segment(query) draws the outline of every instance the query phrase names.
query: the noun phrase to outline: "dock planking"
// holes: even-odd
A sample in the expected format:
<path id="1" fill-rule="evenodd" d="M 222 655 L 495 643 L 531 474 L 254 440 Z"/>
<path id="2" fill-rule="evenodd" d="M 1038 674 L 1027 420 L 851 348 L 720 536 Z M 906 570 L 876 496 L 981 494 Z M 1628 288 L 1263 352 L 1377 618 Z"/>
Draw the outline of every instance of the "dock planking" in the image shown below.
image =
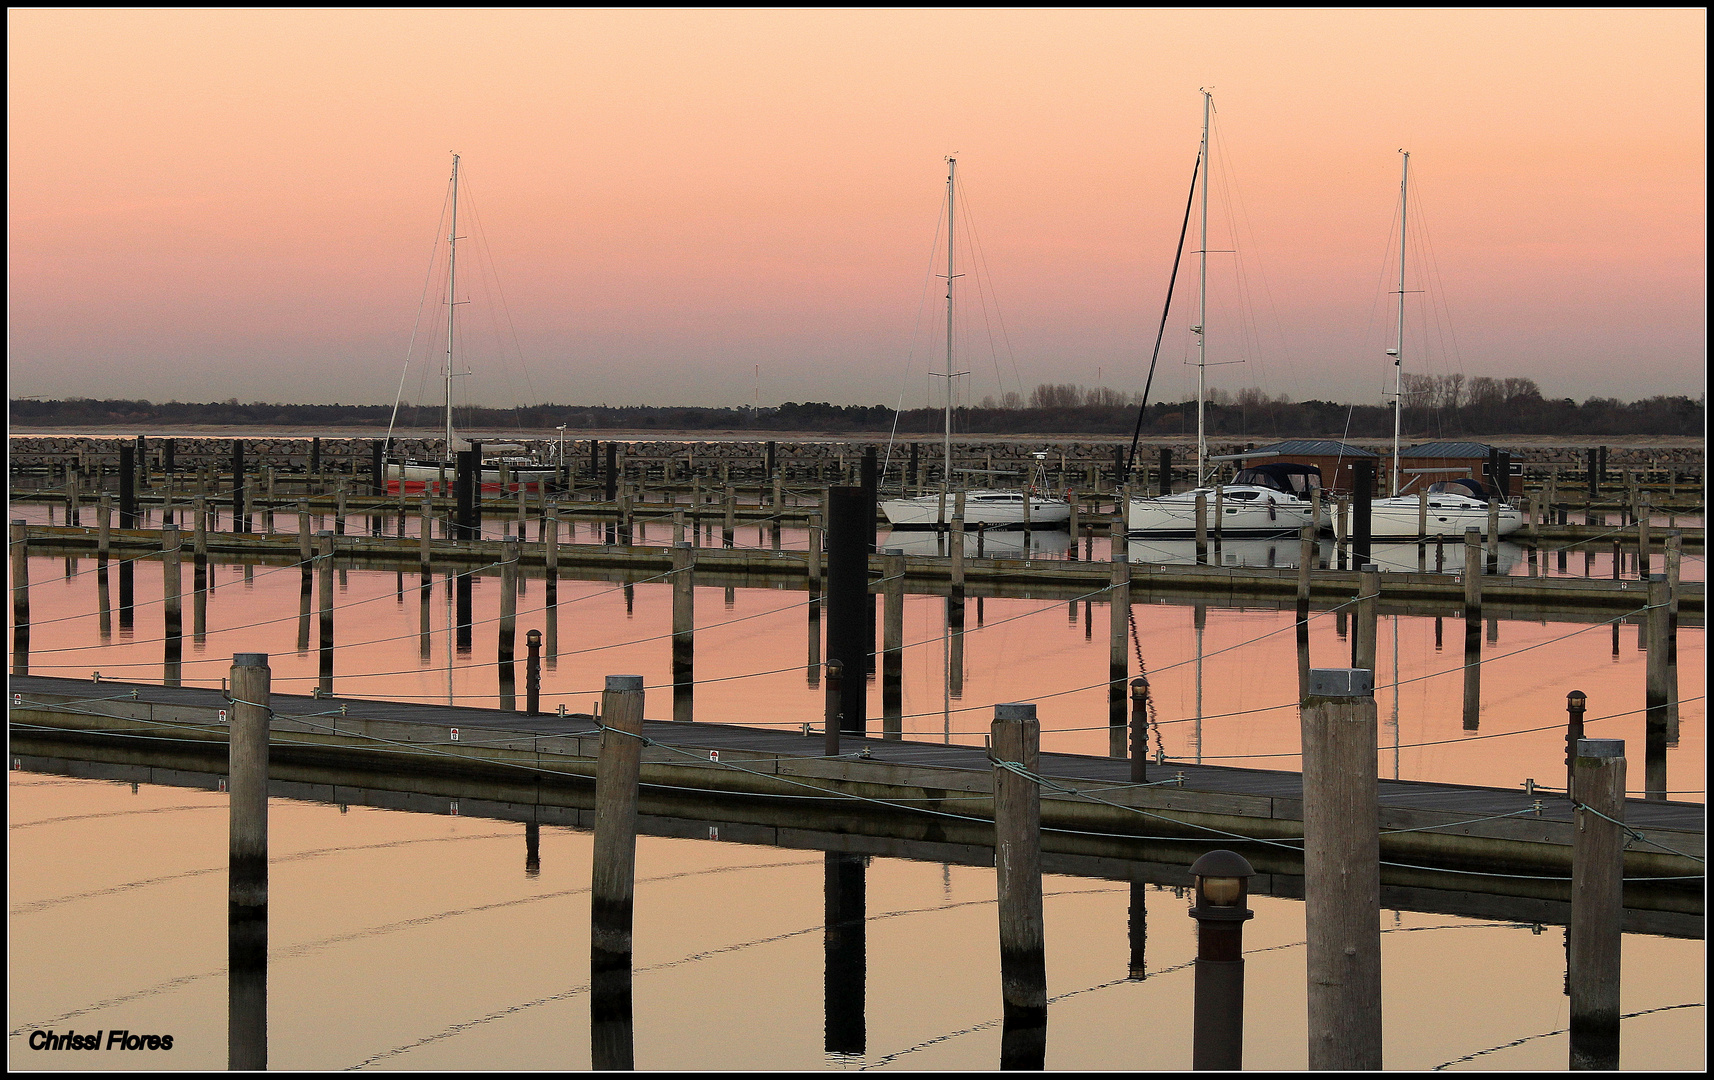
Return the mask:
<path id="1" fill-rule="evenodd" d="M 965 832 L 991 818 L 992 766 L 985 747 L 845 735 L 838 760 L 824 757 L 820 730 L 646 720 L 643 786 L 687 798 L 740 806 L 791 799 L 824 828 L 874 835 L 917 835 L 941 822 Z M 1125 758 L 1042 753 L 1044 850 L 1125 858 L 1166 846 L 1242 844 L 1259 868 L 1288 873 L 1297 861 L 1293 842 L 1302 835 L 1300 774 L 1178 761 L 1149 762 L 1148 786 L 1131 784 Z M 273 694 L 275 757 L 347 762 L 394 774 L 481 775 L 497 782 L 491 797 L 549 799 L 546 788 L 591 782 L 600 731 L 589 714 L 531 716 L 481 707 Z M 1560 899 L 1567 887 L 1574 810 L 1563 794 L 1404 780 L 1379 781 L 1383 869 L 1393 885 L 1424 885 L 1454 874 L 1462 890 Z M 13 754 L 33 754 L 32 739 L 67 738 L 129 754 L 148 741 L 197 742 L 215 752 L 226 742 L 216 711 L 229 706 L 220 690 L 21 676 L 10 681 Z M 1697 803 L 1628 799 L 1625 823 L 1645 838 L 1626 850 L 1626 877 L 1664 880 L 1627 889 L 1628 905 L 1700 913 L 1706 807 Z"/>

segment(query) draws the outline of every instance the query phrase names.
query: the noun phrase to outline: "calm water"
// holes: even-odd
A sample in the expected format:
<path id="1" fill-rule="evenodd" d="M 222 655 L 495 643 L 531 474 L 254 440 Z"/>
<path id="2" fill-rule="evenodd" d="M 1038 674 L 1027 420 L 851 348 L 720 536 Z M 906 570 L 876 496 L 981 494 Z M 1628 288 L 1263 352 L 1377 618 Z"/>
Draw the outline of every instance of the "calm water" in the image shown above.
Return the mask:
<path id="1" fill-rule="evenodd" d="M 540 873 L 526 874 L 521 824 L 276 799 L 272 812 L 271 1065 L 276 1068 L 588 1068 L 588 834 L 543 826 Z M 823 1043 L 823 855 L 724 842 L 643 837 L 639 845 L 635 1041 L 640 1069 L 993 1069 L 999 1060 L 1000 1004 L 992 870 L 875 857 L 867 870 L 867 1035 L 861 1054 L 827 1055 Z M 10 772 L 10 1060 L 22 1068 L 216 1068 L 225 1065 L 225 795 L 217 793 Z M 1462 620 L 1415 617 L 1382 618 L 1378 670 L 1382 775 L 1503 786 L 1563 778 L 1564 693 L 1588 693 L 1591 736 L 1627 739 L 1640 785 L 1644 659 L 1636 625 L 1498 622 L 1485 635 L 1481 729 L 1462 730 Z M 1388 1067 L 1558 1070 L 1566 1064 L 1563 930 L 1439 915 L 1383 912 Z M 950 693 L 943 599 L 906 597 L 903 728 L 908 737 L 980 743 L 996 701 L 1036 700 L 1047 750 L 1106 753 L 1107 605 L 1097 602 L 992 598 L 969 604 L 962 694 Z M 1188 898 L 1151 888 L 1147 980 L 1126 981 L 1129 887 L 1113 881 L 1048 877 L 1049 1068 L 1188 1068 L 1193 942 Z M 1296 770 L 1296 653 L 1290 613 L 1139 603 L 1131 647 L 1150 675 L 1160 721 L 1150 740 L 1172 758 Z M 453 643 L 449 589 L 438 575 L 429 597 L 426 652 L 417 575 L 349 570 L 338 581 L 336 692 L 366 698 L 494 704 L 497 578 L 476 581 L 472 650 Z M 787 727 L 819 722 L 823 697 L 807 666 L 809 621 L 803 592 L 697 589 L 697 719 Z M 558 592 L 559 653 L 544 676 L 544 706 L 586 711 L 608 673 L 644 674 L 651 717 L 670 713 L 669 588 L 564 580 Z M 135 563 L 135 611 L 101 634 L 93 559 L 32 558 L 31 674 L 162 680 L 160 564 Z M 216 566 L 204 641 L 192 642 L 187 559 L 183 683 L 217 687 L 234 652 L 270 652 L 275 690 L 306 694 L 318 675 L 315 649 L 298 650 L 300 577 L 295 568 Z M 1705 1060 L 1703 942 L 1626 935 L 1624 1013 L 1624 1067 L 1700 1070 Z M 1302 903 L 1258 895 L 1248 928 L 1247 1068 L 1305 1067 Z M 1667 760 L 1672 798 L 1702 801 L 1704 784 L 1704 632 L 1684 628 L 1678 649 L 1682 731 Z M 30 1052 L 31 1029 L 175 1033 L 169 1055 Z M 1311 622 L 1314 664 L 1346 666 L 1351 649 L 1331 612 Z M 518 633 L 545 626 L 542 581 L 529 580 L 519 603 Z M 882 708 L 877 684 L 869 708 L 874 731 Z M 751 527 L 739 542 L 772 539 Z"/>

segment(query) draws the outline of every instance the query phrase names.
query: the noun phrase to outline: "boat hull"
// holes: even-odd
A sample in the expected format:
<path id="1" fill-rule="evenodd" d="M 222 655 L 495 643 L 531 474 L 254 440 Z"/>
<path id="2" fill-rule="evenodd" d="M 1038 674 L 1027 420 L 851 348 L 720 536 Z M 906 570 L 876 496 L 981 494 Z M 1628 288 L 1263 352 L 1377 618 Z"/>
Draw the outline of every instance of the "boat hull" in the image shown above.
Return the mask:
<path id="1" fill-rule="evenodd" d="M 963 521 L 967 530 L 977 527 L 1008 529 L 1051 529 L 1066 527 L 1069 521 L 1070 507 L 1066 501 L 1029 495 L 1027 522 L 1025 496 L 1020 492 L 966 493 Z M 954 497 L 936 494 L 882 501 L 881 508 L 893 528 L 946 528 L 955 504 Z"/>
<path id="2" fill-rule="evenodd" d="M 437 492 L 444 476 L 445 490 L 440 494 L 452 494 L 455 471 L 452 466 L 439 463 L 410 462 L 395 463 L 386 466 L 387 490 L 392 493 L 405 492 Z M 486 465 L 481 471 L 480 488 L 485 493 L 520 490 L 543 491 L 556 480 L 556 470 L 551 467 L 523 466 L 507 469 L 503 485 L 501 469 Z"/>
<path id="3" fill-rule="evenodd" d="M 1211 535 L 1260 537 L 1296 535 L 1304 525 L 1317 523 L 1311 502 L 1273 493 L 1258 492 L 1255 498 L 1244 500 L 1223 499 L 1217 509 L 1214 494 L 1205 491 L 1207 532 Z M 1183 538 L 1196 536 L 1196 492 L 1152 498 L 1133 498 L 1127 506 L 1127 533 L 1132 536 L 1166 538 Z"/>
<path id="4" fill-rule="evenodd" d="M 1428 501 L 1427 512 L 1424 516 L 1418 498 L 1409 496 L 1375 500 L 1371 505 L 1371 538 L 1461 537 L 1467 529 L 1474 528 L 1487 538 L 1489 506 L 1476 500 L 1434 495 Z M 1517 531 L 1523 524 L 1523 512 L 1508 504 L 1501 504 L 1498 509 L 1498 535 L 1503 537 Z"/>

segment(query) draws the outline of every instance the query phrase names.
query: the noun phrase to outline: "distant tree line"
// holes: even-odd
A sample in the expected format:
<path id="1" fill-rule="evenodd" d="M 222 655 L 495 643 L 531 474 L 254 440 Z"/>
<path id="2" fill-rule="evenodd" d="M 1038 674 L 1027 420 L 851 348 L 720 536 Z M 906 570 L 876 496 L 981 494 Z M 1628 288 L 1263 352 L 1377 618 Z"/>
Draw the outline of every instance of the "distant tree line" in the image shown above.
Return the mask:
<path id="1" fill-rule="evenodd" d="M 1411 439 L 1431 439 L 1508 434 L 1583 436 L 1652 435 L 1703 435 L 1706 397 L 1658 396 L 1627 403 L 1611 398 L 1549 399 L 1531 379 L 1456 376 L 1405 376 L 1403 428 Z M 716 408 L 547 404 L 507 409 L 474 407 L 455 410 L 460 428 L 546 430 L 565 425 L 570 429 L 713 430 L 801 431 L 822 433 L 895 430 L 916 434 L 939 432 L 945 423 L 942 408 L 896 411 L 885 406 L 844 406 L 821 402 L 788 402 L 773 408 Z M 10 401 L 12 426 L 133 426 L 184 424 L 292 427 L 334 425 L 386 428 L 394 410 L 386 405 L 302 405 L 236 401 L 197 403 L 76 399 Z M 1136 425 L 1140 395 L 1067 384 L 1040 384 L 1026 400 L 1015 392 L 955 410 L 954 427 L 960 433 L 1048 433 L 1129 435 Z M 1208 433 L 1225 437 L 1387 437 L 1393 429 L 1391 404 L 1357 405 L 1319 400 L 1293 401 L 1249 388 L 1235 393 L 1212 391 L 1205 414 Z M 1194 401 L 1150 403 L 1141 429 L 1146 436 L 1186 435 L 1196 431 L 1196 405 Z M 402 406 L 397 420 L 402 428 L 439 427 L 439 409 Z"/>

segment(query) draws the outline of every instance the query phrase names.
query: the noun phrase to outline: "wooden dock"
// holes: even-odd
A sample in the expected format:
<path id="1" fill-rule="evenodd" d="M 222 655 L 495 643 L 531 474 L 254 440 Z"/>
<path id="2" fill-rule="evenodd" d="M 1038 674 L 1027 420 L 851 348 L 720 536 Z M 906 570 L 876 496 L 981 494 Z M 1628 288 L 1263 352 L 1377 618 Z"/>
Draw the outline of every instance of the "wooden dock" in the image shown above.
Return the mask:
<path id="1" fill-rule="evenodd" d="M 1493 575 L 1481 580 L 1485 617 L 1591 621 L 1637 612 L 1645 606 L 1645 582 L 1629 579 Z M 1292 607 L 1297 599 L 1297 569 L 1133 562 L 1132 602 L 1206 603 L 1217 606 Z M 963 560 L 966 595 L 1051 599 L 1102 598 L 1111 582 L 1111 563 L 1104 560 L 973 558 Z M 810 580 L 807 551 L 703 547 L 694 549 L 698 582 L 708 586 L 808 589 Z M 556 551 L 560 578 L 632 582 L 665 574 L 673 568 L 669 546 L 559 543 Z M 1381 609 L 1385 614 L 1460 615 L 1465 594 L 1461 574 L 1390 572 L 1381 575 Z M 414 572 L 420 567 L 420 540 L 348 533 L 335 538 L 337 563 L 346 568 Z M 294 533 L 208 533 L 207 550 L 225 560 L 274 565 L 298 561 L 301 539 Z M 434 567 L 496 573 L 505 555 L 502 541 L 433 540 Z M 87 526 L 28 526 L 29 548 L 42 554 L 87 556 L 96 553 L 97 531 Z M 951 559 L 946 556 L 906 556 L 905 588 L 913 594 L 947 594 L 951 587 Z M 1315 570 L 1311 576 L 1311 601 L 1318 606 L 1347 602 L 1358 593 L 1356 570 Z M 160 530 L 110 530 L 111 549 L 117 557 L 132 558 L 161 548 Z M 1681 582 L 1677 595 L 1680 626 L 1703 626 L 1704 583 Z M 530 541 L 519 546 L 523 571 L 538 577 L 545 569 L 545 544 Z M 880 577 L 884 555 L 870 556 L 871 577 Z"/>
<path id="2" fill-rule="evenodd" d="M 992 768 L 984 748 L 909 740 L 844 736 L 839 758 L 824 757 L 822 734 L 806 725 L 778 728 L 647 720 L 641 777 L 654 814 L 777 823 L 784 814 L 801 829 L 949 843 L 991 842 Z M 271 697 L 275 778 L 297 780 L 330 763 L 363 768 L 371 786 L 423 792 L 440 785 L 506 804 L 578 805 L 592 785 L 600 732 L 588 715 L 537 716 L 480 708 L 275 694 Z M 1146 784 L 1131 783 L 1126 759 L 1043 753 L 1040 762 L 1044 851 L 1072 857 L 1189 861 L 1209 847 L 1238 847 L 1262 873 L 1301 873 L 1302 793 L 1300 774 L 1168 761 L 1149 763 Z M 1573 809 L 1563 794 L 1384 779 L 1379 786 L 1383 881 L 1391 885 L 1557 900 L 1568 898 Z M 181 761 L 224 761 L 228 702 L 220 691 L 15 675 L 8 688 L 11 752 L 136 764 L 163 753 Z M 1627 907 L 1699 915 L 1703 912 L 1704 805 L 1632 798 L 1625 805 L 1626 825 L 1637 834 L 1625 853 Z"/>

